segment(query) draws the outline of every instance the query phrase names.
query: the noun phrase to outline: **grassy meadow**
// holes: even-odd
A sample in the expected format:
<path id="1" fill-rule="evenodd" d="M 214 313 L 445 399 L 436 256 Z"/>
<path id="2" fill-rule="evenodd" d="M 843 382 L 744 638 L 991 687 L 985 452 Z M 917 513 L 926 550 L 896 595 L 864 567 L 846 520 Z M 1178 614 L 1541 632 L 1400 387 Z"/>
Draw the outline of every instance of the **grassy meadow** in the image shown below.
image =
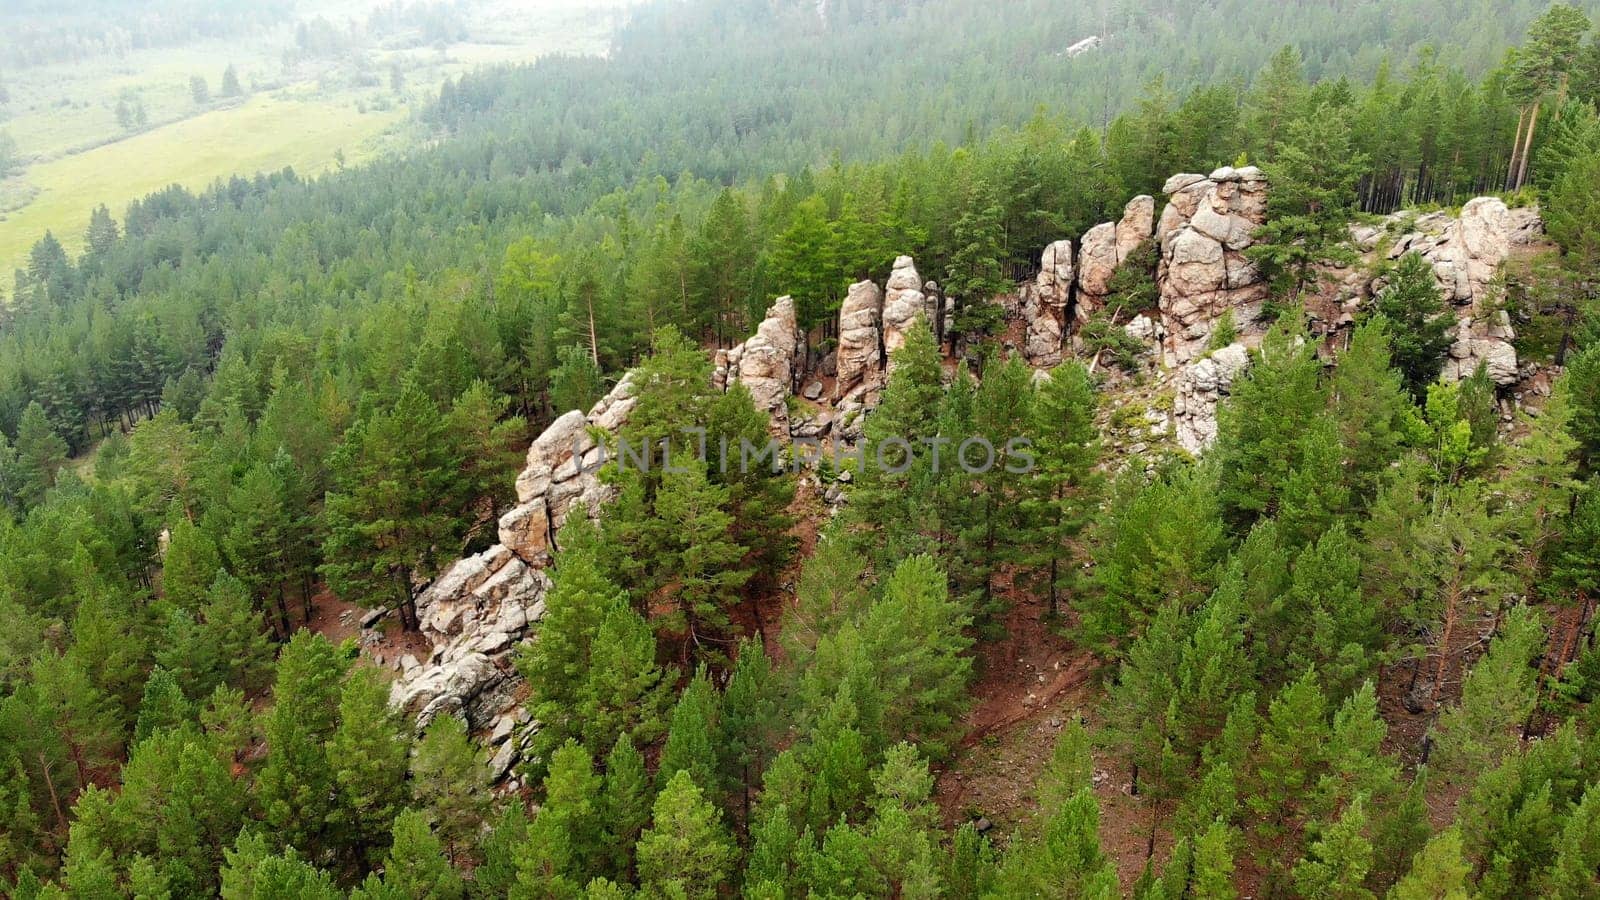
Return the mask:
<path id="1" fill-rule="evenodd" d="M 453 43 L 426 43 L 396 35 L 338 58 L 289 61 L 285 52 L 294 40 L 291 25 L 243 42 L 199 40 L 188 46 L 143 50 L 76 63 L 41 66 L 2 74 L 11 102 L 0 106 L 0 129 L 18 144 L 21 167 L 0 180 L 0 299 L 12 293 L 12 271 L 24 264 L 29 248 L 49 230 L 73 253 L 79 251 L 91 209 L 104 202 L 120 222 L 128 202 L 174 184 L 200 189 L 218 179 L 291 167 L 307 176 L 354 164 L 406 143 L 411 112 L 431 100 L 444 80 L 485 65 L 526 62 L 550 53 L 605 53 L 611 30 L 631 0 L 471 0 L 469 32 Z M 366 0 L 332 0 L 322 6 L 329 20 L 357 21 L 374 5 Z M 146 126 L 127 130 L 117 119 L 118 101 L 135 102 L 145 110 Z M 221 98 L 222 73 L 233 65 L 245 94 L 238 98 Z M 190 78 L 204 78 L 211 98 L 200 104 L 191 93 Z"/>

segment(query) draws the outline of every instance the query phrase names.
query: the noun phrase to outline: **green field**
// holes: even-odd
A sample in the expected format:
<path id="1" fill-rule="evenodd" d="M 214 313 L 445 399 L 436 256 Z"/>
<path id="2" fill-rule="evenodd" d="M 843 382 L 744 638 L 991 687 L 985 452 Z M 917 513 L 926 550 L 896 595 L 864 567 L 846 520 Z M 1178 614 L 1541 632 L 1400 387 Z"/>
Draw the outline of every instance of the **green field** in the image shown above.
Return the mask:
<path id="1" fill-rule="evenodd" d="M 0 222 L 0 271 L 10 273 L 26 256 L 29 249 L 46 230 L 54 231 L 71 252 L 79 248 L 90 210 L 102 202 L 120 219 L 127 202 L 173 184 L 198 189 L 221 177 L 292 167 L 303 176 L 322 173 L 336 166 L 341 151 L 347 164 L 372 155 L 405 122 L 405 110 L 358 112 L 355 103 L 256 96 L 234 108 L 217 110 L 87 151 L 30 167 L 25 178 L 40 191 L 32 201 Z"/>
<path id="2" fill-rule="evenodd" d="M 49 65 L 6 74 L 12 102 L 0 108 L 0 129 L 18 142 L 23 168 L 0 180 L 0 298 L 10 295 L 13 270 L 23 264 L 30 248 L 48 230 L 76 253 L 92 209 L 104 202 L 120 221 L 128 202 L 174 184 L 197 190 L 220 178 L 288 168 L 312 176 L 402 145 L 410 113 L 432 99 L 443 80 L 486 65 L 529 61 L 551 52 L 603 53 L 620 12 L 633 0 L 474 0 L 462 7 L 470 13 L 470 36 L 451 44 L 427 44 L 396 36 L 338 58 L 287 63 L 282 55 L 293 39 L 288 26 L 246 42 L 199 40 L 187 46 L 135 51 L 71 64 Z M 149 128 L 129 134 L 116 120 L 118 98 L 135 99 L 146 110 Z M 361 18 L 376 5 L 372 0 L 328 0 L 318 7 L 336 21 Z M 238 100 L 217 99 L 223 70 L 233 64 L 248 97 Z M 205 78 L 213 100 L 198 105 L 188 89 L 190 76 Z M 399 91 L 389 80 L 393 68 L 405 73 Z"/>

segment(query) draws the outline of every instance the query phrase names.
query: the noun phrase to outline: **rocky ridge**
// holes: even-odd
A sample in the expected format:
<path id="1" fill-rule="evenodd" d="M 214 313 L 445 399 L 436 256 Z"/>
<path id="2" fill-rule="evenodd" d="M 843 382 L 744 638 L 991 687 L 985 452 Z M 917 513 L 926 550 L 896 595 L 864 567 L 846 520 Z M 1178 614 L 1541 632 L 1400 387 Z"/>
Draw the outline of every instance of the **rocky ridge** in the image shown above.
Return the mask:
<path id="1" fill-rule="evenodd" d="M 1125 325 L 1128 333 L 1162 351 L 1157 389 L 1170 392 L 1170 413 L 1149 409 L 1150 428 L 1166 431 L 1183 450 L 1199 455 L 1216 439 L 1216 408 L 1247 369 L 1265 327 L 1257 318 L 1267 289 L 1243 255 L 1265 215 L 1265 180 L 1247 167 L 1174 177 L 1165 184 L 1170 201 L 1155 225 L 1153 197 L 1135 197 L 1118 222 L 1098 225 L 1085 235 L 1075 259 L 1071 240 L 1045 247 L 1038 276 L 1023 289 L 1019 310 L 1025 321 L 1023 353 L 1033 366 L 1045 369 L 1062 361 L 1069 317 L 1082 322 L 1100 307 L 1116 267 L 1153 234 L 1160 249 L 1157 308 Z M 522 708 L 513 651 L 542 617 L 558 530 L 575 510 L 592 516 L 612 495 L 595 475 L 604 455 L 596 437 L 617 433 L 635 404 L 631 372 L 587 414 L 573 410 L 555 420 L 533 443 L 517 483 L 518 503 L 499 520 L 499 544 L 452 565 L 416 598 L 422 632 L 433 648 L 425 661 L 402 656 L 390 700 L 424 726 L 440 713 L 460 716 L 496 750 L 491 767 L 497 780 L 506 780 L 536 727 Z M 713 386 L 720 390 L 741 382 L 772 418 L 773 434 L 811 440 L 859 441 L 863 416 L 876 406 L 888 374 L 889 353 L 901 346 L 919 316 L 932 323 L 938 286 L 923 283 L 910 256 L 897 257 L 884 289 L 867 280 L 850 286 L 840 309 L 837 349 L 821 366 L 835 378 L 831 392 L 804 370 L 804 343 L 791 297 L 778 297 L 748 341 L 713 355 Z M 1467 204 L 1458 219 L 1437 213 L 1412 220 L 1397 214 L 1381 227 L 1354 227 L 1352 237 L 1373 263 L 1380 252 L 1392 260 L 1413 251 L 1427 259 L 1458 314 L 1457 336 L 1445 376 L 1462 377 L 1483 360 L 1499 384 L 1517 380 L 1517 365 L 1505 314 L 1492 309 L 1493 279 L 1514 245 L 1533 241 L 1542 229 L 1535 211 L 1509 211 L 1498 199 L 1480 198 Z M 1370 265 L 1351 270 L 1343 284 L 1350 311 L 1384 288 Z M 1216 322 L 1231 312 L 1239 339 L 1207 353 Z M 1333 327 L 1354 321 L 1348 312 Z"/>
<path id="2" fill-rule="evenodd" d="M 433 648 L 425 661 L 402 655 L 390 695 L 390 704 L 414 717 L 420 730 L 440 714 L 460 716 L 474 733 L 484 733 L 496 750 L 491 765 L 495 779 L 505 779 L 531 737 L 533 725 L 518 702 L 519 677 L 514 666 L 515 647 L 542 616 L 550 581 L 546 573 L 556 550 L 555 535 L 571 514 L 591 515 L 611 498 L 612 488 L 601 483 L 596 472 L 603 453 L 591 430 L 614 433 L 626 420 L 634 405 L 632 377 L 626 377 L 587 413 L 574 410 L 558 418 L 531 445 L 516 484 L 518 503 L 499 520 L 499 543 L 448 568 L 415 598 L 421 631 Z"/>

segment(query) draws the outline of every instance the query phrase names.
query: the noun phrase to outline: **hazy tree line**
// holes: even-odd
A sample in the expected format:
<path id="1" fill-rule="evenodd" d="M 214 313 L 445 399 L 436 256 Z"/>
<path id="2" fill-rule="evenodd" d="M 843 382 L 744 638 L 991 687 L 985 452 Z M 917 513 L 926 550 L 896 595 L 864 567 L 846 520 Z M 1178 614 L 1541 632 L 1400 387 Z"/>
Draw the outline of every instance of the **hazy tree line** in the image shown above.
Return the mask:
<path id="1" fill-rule="evenodd" d="M 242 38 L 288 20 L 296 5 L 290 0 L 251 0 L 241 3 L 216 4 L 197 0 L 161 0 L 157 2 L 130 2 L 126 0 L 82 0 L 64 5 L 28 0 L 19 0 L 0 12 L 0 54 L 6 61 L 5 68 L 13 69 L 124 54 L 131 51 L 184 44 L 199 39 Z"/>
<path id="2" fill-rule="evenodd" d="M 120 217 L 98 210 L 78 260 L 46 238 L 21 279 L 0 346 L 0 621 L 0 867 L 12 896 L 627 896 L 860 894 L 969 897 L 1115 893 L 1116 874 L 1099 842 L 1088 733 L 1070 725 L 1037 790 L 1041 813 L 1000 852 L 972 828 L 941 829 L 928 766 L 955 750 L 977 643 L 998 634 L 1014 589 L 1033 592 L 1110 664 L 1108 726 L 1093 736 L 1130 765 L 1151 841 L 1170 835 L 1177 847 L 1141 881 L 1140 896 L 1225 896 L 1242 869 L 1304 896 L 1512 894 L 1530 884 L 1580 897 L 1597 870 L 1595 694 L 1600 662 L 1582 625 L 1595 590 L 1600 373 L 1591 315 L 1600 175 L 1585 40 L 1545 95 L 1528 171 L 1561 252 L 1520 289 L 1518 313 L 1565 331 L 1571 369 L 1523 440 L 1500 442 L 1486 380 L 1442 387 L 1432 278 L 1402 264 L 1390 296 L 1329 372 L 1303 342 L 1293 297 L 1339 249 L 1330 222 L 1354 216 L 1372 172 L 1505 169 L 1532 108 L 1513 65 L 1476 80 L 1428 62 L 1365 85 L 1313 78 L 1295 51 L 1277 52 L 1249 85 L 1169 90 L 1158 82 L 1102 132 L 1043 114 L 985 139 L 915 148 L 885 160 L 787 166 L 782 128 L 726 139 L 694 116 L 726 108 L 717 96 L 671 97 L 680 121 L 656 142 L 676 153 L 634 175 L 612 145 L 563 128 L 554 94 L 493 76 L 456 85 L 438 115 L 459 133 L 432 150 L 310 183 L 290 173 L 150 196 Z M 760 436 L 766 425 L 743 391 L 712 393 L 703 344 L 741 340 L 773 293 L 793 292 L 818 349 L 845 285 L 908 251 L 962 301 L 956 329 L 979 334 L 994 323 L 980 302 L 1052 239 L 1075 235 L 1173 174 L 1236 160 L 1264 163 L 1285 197 L 1267 243 L 1283 319 L 1223 416 L 1220 444 L 1207 461 L 1107 479 L 1097 470 L 1095 379 L 1073 363 L 1036 385 L 1021 362 L 981 354 L 947 386 L 933 338 L 920 330 L 903 350 L 866 440 L 979 434 L 1037 442 L 1034 472 L 861 471 L 849 506 L 801 569 L 773 663 L 750 629 L 789 562 L 790 478 L 705 471 L 628 473 L 596 526 L 568 529 L 539 640 L 522 653 L 541 745 L 527 772 L 540 808 L 486 806 L 483 763 L 450 716 L 416 740 L 352 650 L 299 630 L 319 585 L 413 624 L 409 596 L 443 564 L 484 543 L 531 429 L 604 390 L 604 374 L 639 362 L 647 386 L 627 427 L 636 446 L 689 425 Z M 1377 694 L 1395 676 L 1431 721 L 1427 766 L 1386 742 Z M 1457 827 L 1434 833 L 1423 812 L 1433 778 L 1465 790 Z M 884 38 L 900 19 L 843 3 L 835 26 Z M 1489 137 L 1426 113 L 1451 84 Z M 669 46 L 670 26 L 647 18 L 623 39 Z M 571 60 L 532 70 L 575 81 L 607 70 Z M 759 7 L 712 5 L 734 36 Z M 771 149 L 727 172 L 716 148 Z M 1149 301 L 1148 272 L 1133 271 L 1118 290 Z M 1493 621 L 1486 654 L 1467 623 Z M 98 441 L 91 467 L 70 458 Z"/>

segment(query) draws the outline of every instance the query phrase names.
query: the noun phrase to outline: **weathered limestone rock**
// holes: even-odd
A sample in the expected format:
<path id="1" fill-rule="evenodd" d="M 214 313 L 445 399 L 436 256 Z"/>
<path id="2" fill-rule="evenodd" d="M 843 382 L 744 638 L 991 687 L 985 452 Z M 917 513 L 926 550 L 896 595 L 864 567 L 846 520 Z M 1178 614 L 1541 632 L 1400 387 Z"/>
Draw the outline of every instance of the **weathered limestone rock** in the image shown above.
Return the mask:
<path id="1" fill-rule="evenodd" d="M 927 296 L 921 289 L 924 284 L 910 256 L 901 256 L 896 259 L 887 282 L 882 314 L 883 344 L 887 367 L 892 368 L 892 353 L 905 344 L 906 336 L 918 317 L 922 317 L 925 326 L 931 326 L 934 316 Z"/>
<path id="2" fill-rule="evenodd" d="M 857 392 L 876 384 L 882 361 L 880 357 L 882 294 L 876 284 L 869 280 L 852 284 L 841 306 L 839 324 L 839 340 L 836 358 L 836 379 L 833 399 L 836 403 Z"/>
<path id="3" fill-rule="evenodd" d="M 1256 167 L 1222 167 L 1208 175 L 1176 174 L 1164 185 L 1170 200 L 1155 230 L 1162 254 L 1158 273 L 1164 356 L 1168 365 L 1182 365 L 1200 356 L 1217 318 L 1232 310 L 1236 326 L 1246 330 L 1256 321 L 1267 290 L 1256 267 L 1243 255 L 1266 216 L 1266 181 Z"/>
<path id="4" fill-rule="evenodd" d="M 773 433 L 786 434 L 788 426 L 787 400 L 792 390 L 796 362 L 802 346 L 802 338 L 797 323 L 793 298 L 784 295 L 776 300 L 752 337 L 723 356 L 725 363 L 714 372 L 714 380 L 721 388 L 736 380 L 749 390 L 757 407 L 771 415 Z"/>
<path id="5" fill-rule="evenodd" d="M 1250 362 L 1249 349 L 1243 344 L 1237 342 L 1184 366 L 1176 376 L 1173 415 L 1175 436 L 1181 447 L 1193 454 L 1203 453 L 1215 440 L 1217 433 L 1216 409 L 1221 399 L 1229 393 L 1234 380 L 1248 369 Z"/>
<path id="6" fill-rule="evenodd" d="M 1026 325 L 1024 353 L 1034 367 L 1052 367 L 1060 363 L 1066 311 L 1071 295 L 1074 275 L 1071 241 L 1063 240 L 1050 244 L 1042 253 L 1040 270 L 1033 284 L 1024 286 L 1022 297 L 1022 312 Z"/>

